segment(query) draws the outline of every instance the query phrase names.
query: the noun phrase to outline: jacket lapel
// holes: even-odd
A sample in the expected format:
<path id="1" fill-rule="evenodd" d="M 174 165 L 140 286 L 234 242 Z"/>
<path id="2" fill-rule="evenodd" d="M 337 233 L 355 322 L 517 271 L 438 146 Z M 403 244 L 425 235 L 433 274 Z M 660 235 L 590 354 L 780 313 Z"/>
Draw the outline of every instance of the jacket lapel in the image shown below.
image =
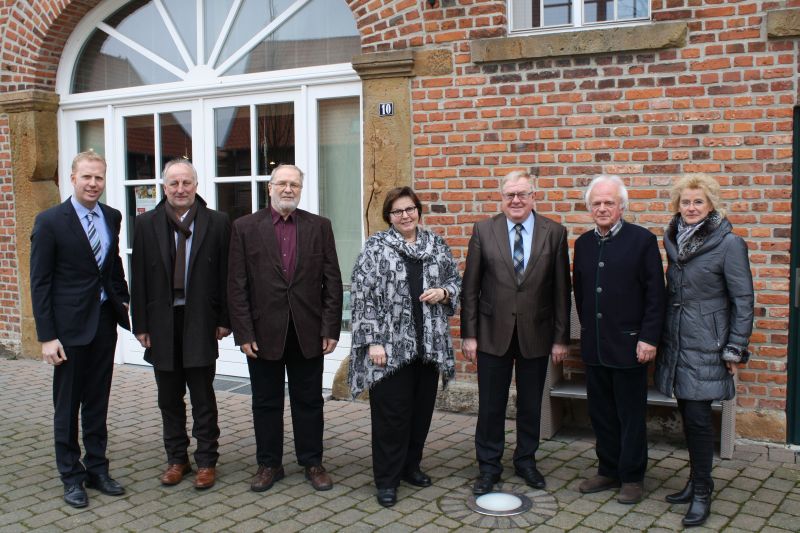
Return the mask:
<path id="1" fill-rule="evenodd" d="M 544 249 L 545 244 L 547 240 L 547 236 L 550 230 L 549 225 L 543 222 L 534 211 L 534 227 L 531 246 L 530 259 L 523 275 L 523 282 L 531 273 L 542 254 L 541 253 Z"/>
<path id="2" fill-rule="evenodd" d="M 192 240 L 189 261 L 188 273 L 186 283 L 189 282 L 198 253 L 198 252 L 207 233 L 209 218 L 208 213 L 203 205 L 198 205 L 198 209 L 194 221 L 194 229 L 192 232 Z"/>
<path id="3" fill-rule="evenodd" d="M 492 227 L 494 238 L 498 253 L 504 263 L 508 269 L 512 279 L 516 279 L 516 273 L 514 269 L 512 257 L 512 252 L 509 245 L 509 237 L 508 232 L 507 219 L 505 215 L 501 214 L 494 219 Z"/>
<path id="4" fill-rule="evenodd" d="M 104 270 L 113 263 L 113 250 L 117 250 L 119 237 L 117 229 L 111 226 L 113 220 L 111 211 L 109 207 L 103 204 L 98 203 L 98 205 L 102 211 L 107 233 L 109 240 L 109 247 L 104 257 L 101 271 Z"/>
<path id="5" fill-rule="evenodd" d="M 263 242 L 263 245 L 270 260 L 272 266 L 285 281 L 278 251 L 278 246 L 274 226 L 272 222 L 271 209 L 267 207 L 262 209 L 263 217 L 258 223 L 257 228 Z"/>
<path id="6" fill-rule="evenodd" d="M 73 233 L 75 237 L 80 244 L 79 246 L 88 257 L 92 263 L 96 265 L 96 260 L 87 236 L 77 213 L 71 203 L 71 199 L 68 198 L 65 202 L 62 203 L 63 209 L 62 211 L 65 217 L 67 226 Z"/>

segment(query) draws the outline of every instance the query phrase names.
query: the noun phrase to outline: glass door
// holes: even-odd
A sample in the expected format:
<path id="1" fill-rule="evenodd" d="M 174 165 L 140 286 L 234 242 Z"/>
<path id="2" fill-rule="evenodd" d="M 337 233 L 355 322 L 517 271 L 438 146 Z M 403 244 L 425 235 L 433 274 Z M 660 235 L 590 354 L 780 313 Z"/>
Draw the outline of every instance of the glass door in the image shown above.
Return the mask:
<path id="1" fill-rule="evenodd" d="M 113 182 L 116 186 L 107 188 L 114 193 L 113 205 L 123 212 L 123 220 L 120 238 L 120 248 L 127 277 L 130 281 L 130 260 L 135 217 L 155 207 L 162 197 L 161 174 L 165 164 L 172 159 L 183 158 L 192 161 L 197 168 L 199 176 L 204 174 L 201 162 L 195 161 L 195 155 L 202 153 L 201 136 L 196 133 L 201 131 L 198 123 L 201 119 L 198 102 L 184 102 L 180 103 L 119 108 L 115 110 L 113 131 L 115 154 L 107 156 L 109 167 L 109 184 Z M 130 332 L 126 332 L 119 337 L 124 363 L 144 364 L 144 350 Z"/>

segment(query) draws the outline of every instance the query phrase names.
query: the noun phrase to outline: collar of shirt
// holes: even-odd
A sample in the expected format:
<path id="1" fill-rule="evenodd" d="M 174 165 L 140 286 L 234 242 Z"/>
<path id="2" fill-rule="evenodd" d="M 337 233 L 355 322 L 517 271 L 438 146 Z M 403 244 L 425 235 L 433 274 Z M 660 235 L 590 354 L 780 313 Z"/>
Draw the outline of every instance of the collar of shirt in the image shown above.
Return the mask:
<path id="1" fill-rule="evenodd" d="M 528 235 L 532 235 L 533 231 L 534 223 L 534 216 L 532 211 L 524 222 L 521 223 L 524 231 Z M 509 233 L 513 234 L 516 223 L 507 218 L 507 225 Z"/>
<path id="2" fill-rule="evenodd" d="M 281 221 L 290 223 L 294 222 L 295 216 L 294 210 L 284 219 L 282 215 L 270 205 L 271 214 L 271 218 L 274 225 L 276 225 Z"/>
<path id="3" fill-rule="evenodd" d="M 103 216 L 102 211 L 99 207 L 99 204 L 96 204 L 93 210 L 90 210 L 76 200 L 74 196 L 70 196 L 71 203 L 77 214 L 79 218 L 82 222 L 86 219 L 86 215 L 91 212 L 94 214 L 95 219 L 103 220 Z"/>
<path id="4" fill-rule="evenodd" d="M 595 233 L 597 237 L 601 240 L 605 240 L 616 236 L 620 230 L 623 224 L 623 220 L 621 217 L 605 235 L 601 234 L 599 228 L 595 226 Z"/>

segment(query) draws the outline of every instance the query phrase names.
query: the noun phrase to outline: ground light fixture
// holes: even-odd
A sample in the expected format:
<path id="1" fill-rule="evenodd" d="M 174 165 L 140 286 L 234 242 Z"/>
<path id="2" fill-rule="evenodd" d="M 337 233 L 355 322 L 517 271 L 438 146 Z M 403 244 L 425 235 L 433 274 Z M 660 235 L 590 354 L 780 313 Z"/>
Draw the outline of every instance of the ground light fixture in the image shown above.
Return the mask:
<path id="1" fill-rule="evenodd" d="M 467 501 L 468 507 L 473 511 L 480 514 L 491 516 L 511 516 L 521 514 L 531 509 L 532 505 L 531 499 L 522 494 L 513 492 L 492 492 L 487 494 L 476 497 L 471 495 Z"/>

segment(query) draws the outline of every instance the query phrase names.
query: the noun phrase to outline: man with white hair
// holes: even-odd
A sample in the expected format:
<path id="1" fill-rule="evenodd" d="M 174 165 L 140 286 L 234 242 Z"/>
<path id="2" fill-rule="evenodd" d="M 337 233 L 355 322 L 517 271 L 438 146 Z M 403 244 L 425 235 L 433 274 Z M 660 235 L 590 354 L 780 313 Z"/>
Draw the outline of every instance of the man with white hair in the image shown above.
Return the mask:
<path id="1" fill-rule="evenodd" d="M 617 499 L 622 504 L 634 504 L 642 499 L 644 476 L 647 464 L 646 416 L 647 394 L 647 366 L 655 357 L 662 328 L 665 300 L 663 267 L 655 235 L 645 228 L 622 220 L 629 194 L 619 176 L 600 175 L 592 180 L 585 194 L 585 203 L 596 226 L 579 237 L 574 246 L 573 285 L 575 300 L 581 324 L 581 356 L 585 364 L 589 415 L 596 437 L 596 451 L 599 461 L 598 474 L 579 484 L 580 493 L 591 493 L 621 487 Z"/>

